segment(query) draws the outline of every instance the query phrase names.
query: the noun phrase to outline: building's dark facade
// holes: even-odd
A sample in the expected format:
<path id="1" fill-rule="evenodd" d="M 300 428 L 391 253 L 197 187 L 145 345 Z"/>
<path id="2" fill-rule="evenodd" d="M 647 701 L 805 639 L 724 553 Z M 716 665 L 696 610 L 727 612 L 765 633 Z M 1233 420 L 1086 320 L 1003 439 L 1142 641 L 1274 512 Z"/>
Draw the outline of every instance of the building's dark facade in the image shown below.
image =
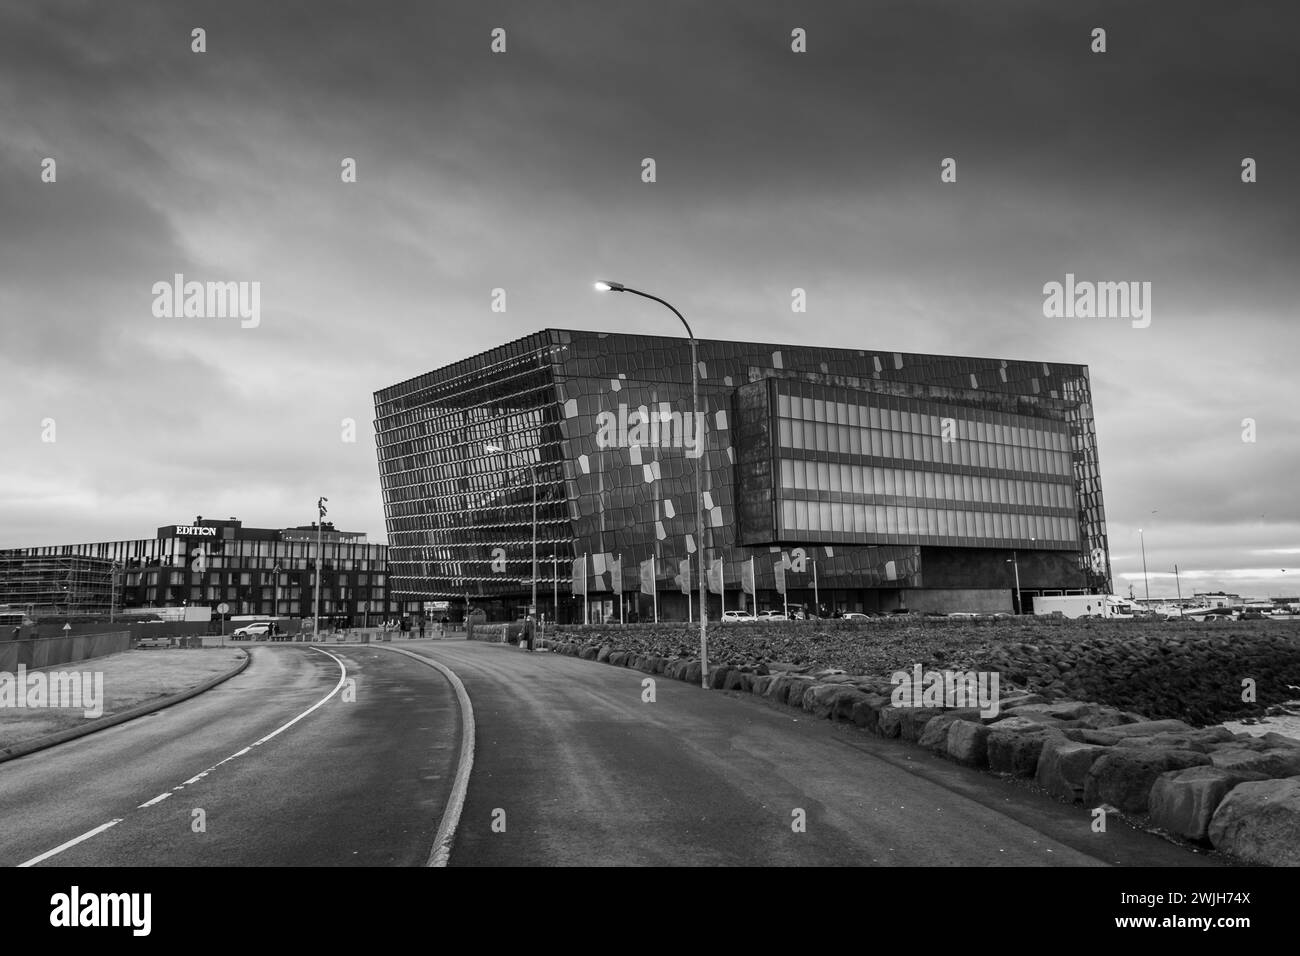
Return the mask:
<path id="1" fill-rule="evenodd" d="M 199 518 L 189 524 L 160 526 L 153 538 L 0 550 L 0 606 L 31 607 L 33 613 L 86 613 L 108 611 L 110 600 L 116 608 L 137 608 L 229 605 L 231 615 L 305 617 L 313 615 L 317 530 L 314 525 L 285 529 L 246 528 L 237 518 L 215 520 Z M 365 534 L 337 531 L 328 521 L 320 530 L 322 541 L 321 617 L 357 625 L 397 615 L 400 606 L 387 598 L 387 546 L 367 543 Z M 76 557 L 94 563 L 94 603 L 75 597 L 45 604 L 32 583 L 36 569 L 53 568 Z"/>
<path id="2" fill-rule="evenodd" d="M 1087 367 L 1077 365 L 714 341 L 698 343 L 703 446 L 692 418 L 690 347 L 685 338 L 548 330 L 376 392 L 376 439 L 389 542 L 389 587 L 394 599 L 469 601 L 510 616 L 526 604 L 531 586 L 532 496 L 536 471 L 539 611 L 571 621 L 583 606 L 570 587 L 585 563 L 593 614 L 616 615 L 617 568 L 629 596 L 639 588 L 638 564 L 654 556 L 660 617 L 686 617 L 678 570 L 688 556 L 697 577 L 694 469 L 702 465 L 706 559 L 724 561 L 728 608 L 738 607 L 742 567 L 753 559 L 759 607 L 782 607 L 776 584 L 783 576 L 790 604 L 812 604 L 814 568 L 821 604 L 845 609 L 1011 610 L 1015 571 L 1024 591 L 1110 590 L 1110 571 Z"/>

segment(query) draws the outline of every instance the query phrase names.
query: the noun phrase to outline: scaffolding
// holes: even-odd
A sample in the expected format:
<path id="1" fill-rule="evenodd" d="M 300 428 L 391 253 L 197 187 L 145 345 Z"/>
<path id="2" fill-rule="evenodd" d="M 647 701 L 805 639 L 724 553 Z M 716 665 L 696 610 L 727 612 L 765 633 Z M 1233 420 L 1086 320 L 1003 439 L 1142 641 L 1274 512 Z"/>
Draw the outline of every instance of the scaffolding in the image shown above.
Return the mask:
<path id="1" fill-rule="evenodd" d="M 115 602 L 114 561 L 79 555 L 32 555 L 19 551 L 0 551 L 0 610 L 25 613 L 29 618 L 56 616 L 73 616 L 108 613 Z"/>

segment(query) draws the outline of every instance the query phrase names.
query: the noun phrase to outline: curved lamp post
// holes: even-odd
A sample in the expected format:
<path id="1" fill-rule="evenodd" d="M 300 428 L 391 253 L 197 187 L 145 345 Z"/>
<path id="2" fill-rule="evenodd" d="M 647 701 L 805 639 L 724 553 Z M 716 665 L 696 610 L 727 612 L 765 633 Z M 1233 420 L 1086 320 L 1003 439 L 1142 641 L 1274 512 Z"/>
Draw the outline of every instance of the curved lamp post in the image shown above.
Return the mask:
<path id="1" fill-rule="evenodd" d="M 706 621 L 707 617 L 705 553 L 701 479 L 702 463 L 704 452 L 702 422 L 699 411 L 698 380 L 698 342 L 683 315 L 667 301 L 654 295 L 611 281 L 597 281 L 594 288 L 602 292 L 626 292 L 655 301 L 673 312 L 685 327 L 691 349 L 693 420 L 699 432 L 697 439 L 700 444 L 700 455 L 695 470 L 696 529 L 700 620 L 701 683 L 703 688 L 709 689 Z"/>

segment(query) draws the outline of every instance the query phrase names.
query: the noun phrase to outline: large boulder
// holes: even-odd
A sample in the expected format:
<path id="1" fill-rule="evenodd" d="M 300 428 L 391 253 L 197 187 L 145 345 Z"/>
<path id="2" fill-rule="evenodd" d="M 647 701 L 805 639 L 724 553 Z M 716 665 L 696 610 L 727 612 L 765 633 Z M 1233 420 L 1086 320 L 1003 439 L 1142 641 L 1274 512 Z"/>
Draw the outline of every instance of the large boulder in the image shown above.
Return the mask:
<path id="1" fill-rule="evenodd" d="M 855 688 L 841 684 L 817 682 L 804 691 L 803 708 L 818 719 L 829 719 L 835 711 L 837 700 L 846 695 L 851 695 L 859 693 Z"/>
<path id="2" fill-rule="evenodd" d="M 853 686 L 842 686 L 842 693 L 835 698 L 831 718 L 836 721 L 854 722 L 854 711 L 859 703 L 870 699 L 870 696 Z"/>
<path id="3" fill-rule="evenodd" d="M 1300 779 L 1285 779 L 1243 783 L 1231 790 L 1218 807 L 1209 825 L 1209 838 L 1214 847 L 1248 862 L 1276 866 L 1300 866 Z"/>
<path id="4" fill-rule="evenodd" d="M 978 710 L 974 708 L 960 708 L 940 713 L 927 722 L 918 740 L 918 745 L 937 753 L 948 754 L 948 734 L 952 723 L 958 720 L 978 721 L 980 718 Z"/>
<path id="5" fill-rule="evenodd" d="M 1162 748 L 1137 749 L 1116 747 L 1096 761 L 1089 770 L 1084 782 L 1084 800 L 1088 805 L 1110 804 L 1128 813 L 1145 813 L 1148 809 L 1150 793 L 1156 779 L 1163 773 L 1195 766 L 1210 764 L 1210 758 L 1202 752 Z"/>
<path id="6" fill-rule="evenodd" d="M 702 663 L 696 659 L 688 662 L 682 673 L 682 679 L 691 684 L 698 684 L 701 682 L 702 670 Z"/>
<path id="7" fill-rule="evenodd" d="M 987 747 L 987 740 L 990 733 L 989 728 L 982 723 L 960 719 L 952 722 L 948 732 L 947 749 L 949 756 L 960 763 L 970 766 L 983 767 L 988 766 Z"/>
<path id="8" fill-rule="evenodd" d="M 990 725 L 986 746 L 989 770 L 996 773 L 1021 777 L 1035 777 L 1041 751 L 1047 739 L 1062 736 L 1059 730 L 1034 722 L 1012 717 Z"/>
<path id="9" fill-rule="evenodd" d="M 1110 748 L 1099 745 L 1076 742 L 1054 736 L 1045 740 L 1041 750 L 1035 776 L 1037 783 L 1055 797 L 1074 802 L 1082 799 L 1085 791 L 1085 780 L 1094 763 L 1104 755 L 1110 752 Z"/>
<path id="10" fill-rule="evenodd" d="M 710 688 L 716 690 L 725 689 L 725 685 L 729 674 L 732 673 L 732 669 L 724 665 L 722 666 L 716 666 L 710 669 L 708 682 Z"/>
<path id="11" fill-rule="evenodd" d="M 1271 778 L 1282 778 L 1300 775 L 1300 749 L 1292 748 L 1275 748 L 1261 751 L 1253 750 L 1224 748 L 1213 751 L 1208 757 L 1214 766 L 1227 770 L 1258 773 Z"/>
<path id="12" fill-rule="evenodd" d="M 1155 780 L 1149 796 L 1148 809 L 1153 825 L 1169 832 L 1189 839 L 1201 841 L 1207 839 L 1210 822 L 1221 801 L 1236 785 L 1253 780 L 1263 779 L 1259 775 L 1233 772 L 1212 766 L 1198 766 L 1164 773 Z"/>
<path id="13" fill-rule="evenodd" d="M 608 662 L 610 657 L 614 652 L 612 645 L 607 644 L 600 646 L 595 659 L 599 662 L 603 663 Z"/>
<path id="14" fill-rule="evenodd" d="M 766 696 L 772 684 L 777 678 L 775 675 L 755 675 L 751 688 L 751 693 L 761 696 Z"/>
<path id="15" fill-rule="evenodd" d="M 879 735 L 888 739 L 894 739 L 900 737 L 901 733 L 902 715 L 905 709 L 891 705 L 879 710 L 877 729 Z"/>
<path id="16" fill-rule="evenodd" d="M 915 743 L 919 740 L 927 724 L 940 713 L 935 708 L 905 708 L 900 712 L 900 737 L 903 741 Z"/>
<path id="17" fill-rule="evenodd" d="M 606 662 L 613 666 L 626 666 L 629 656 L 628 652 L 618 651 L 612 651 L 606 659 Z"/>
<path id="18" fill-rule="evenodd" d="M 872 733 L 878 733 L 879 725 L 879 715 L 882 710 L 892 706 L 889 698 L 882 695 L 865 694 L 863 699 L 854 702 L 851 717 L 855 725 Z"/>
<path id="19" fill-rule="evenodd" d="M 1162 720 L 1146 721 L 1114 726 L 1106 729 L 1108 733 L 1121 737 L 1129 737 L 1150 736 L 1160 733 L 1183 733 L 1191 732 L 1196 729 L 1182 720 L 1168 719 Z"/>
<path id="20" fill-rule="evenodd" d="M 721 686 L 723 690 L 734 690 L 747 691 L 749 688 L 746 682 L 752 682 L 754 675 L 735 669 L 729 669 L 724 671 Z"/>

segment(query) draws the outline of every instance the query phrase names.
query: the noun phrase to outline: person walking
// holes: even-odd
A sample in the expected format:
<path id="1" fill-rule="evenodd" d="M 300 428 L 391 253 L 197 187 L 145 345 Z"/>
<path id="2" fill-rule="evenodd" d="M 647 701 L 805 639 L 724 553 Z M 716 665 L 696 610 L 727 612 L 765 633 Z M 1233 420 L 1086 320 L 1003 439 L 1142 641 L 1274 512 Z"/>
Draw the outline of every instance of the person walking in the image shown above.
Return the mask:
<path id="1" fill-rule="evenodd" d="M 422 617 L 419 622 L 419 637 L 422 641 L 425 636 L 425 619 Z"/>
<path id="2" fill-rule="evenodd" d="M 449 620 L 445 614 L 440 620 L 439 625 L 439 639 L 444 637 Z"/>

